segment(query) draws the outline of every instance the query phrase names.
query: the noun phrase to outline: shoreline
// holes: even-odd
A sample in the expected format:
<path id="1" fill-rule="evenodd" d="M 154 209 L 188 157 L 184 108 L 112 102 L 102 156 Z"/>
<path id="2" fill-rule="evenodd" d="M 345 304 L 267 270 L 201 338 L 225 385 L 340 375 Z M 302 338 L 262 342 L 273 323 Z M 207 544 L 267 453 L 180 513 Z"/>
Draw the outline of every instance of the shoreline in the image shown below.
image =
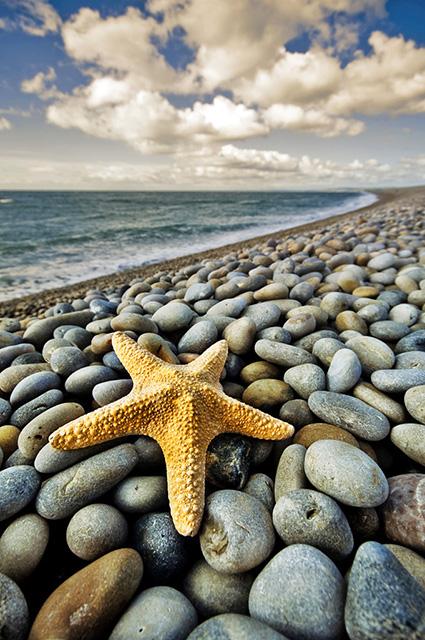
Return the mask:
<path id="1" fill-rule="evenodd" d="M 170 259 L 119 271 L 55 288 L 43 290 L 39 292 L 0 302 L 0 317 L 12 317 L 21 318 L 41 313 L 59 301 L 70 301 L 75 298 L 84 297 L 88 289 L 97 288 L 103 289 L 121 286 L 138 277 L 148 277 L 161 270 L 174 271 L 204 259 L 216 259 L 231 251 L 249 248 L 273 238 L 284 238 L 296 233 L 322 228 L 327 225 L 357 216 L 393 203 L 397 203 L 416 194 L 425 192 L 425 187 L 406 187 L 390 189 L 392 188 L 376 189 L 367 192 L 378 196 L 377 202 L 343 213 L 337 214 L 311 222 L 285 228 L 270 233 L 223 245 L 210 249 L 192 253 Z"/>

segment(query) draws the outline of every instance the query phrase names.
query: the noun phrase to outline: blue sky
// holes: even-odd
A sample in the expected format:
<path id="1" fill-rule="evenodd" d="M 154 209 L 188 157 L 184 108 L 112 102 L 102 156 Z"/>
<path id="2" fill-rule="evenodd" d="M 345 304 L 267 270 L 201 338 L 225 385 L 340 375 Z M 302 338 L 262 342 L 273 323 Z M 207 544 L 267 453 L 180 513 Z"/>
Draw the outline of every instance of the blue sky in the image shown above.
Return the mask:
<path id="1" fill-rule="evenodd" d="M 120 189 L 322 188 L 424 183 L 425 176 L 425 3 L 421 0 L 339 0 L 337 13 L 331 0 L 299 0 L 295 3 L 278 0 L 184 0 L 152 0 L 148 2 L 56 0 L 3 0 L 0 4 L 0 189 L 31 188 Z"/>

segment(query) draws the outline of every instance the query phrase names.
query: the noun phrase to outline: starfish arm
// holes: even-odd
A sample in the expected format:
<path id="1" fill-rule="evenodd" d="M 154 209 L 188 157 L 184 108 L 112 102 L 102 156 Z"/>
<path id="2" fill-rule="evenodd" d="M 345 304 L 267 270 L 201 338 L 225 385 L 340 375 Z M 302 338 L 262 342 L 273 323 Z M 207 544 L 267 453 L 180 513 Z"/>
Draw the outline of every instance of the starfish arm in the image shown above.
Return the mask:
<path id="1" fill-rule="evenodd" d="M 278 440 L 286 439 L 293 435 L 295 428 L 291 425 L 244 403 L 220 393 L 216 397 L 214 401 L 216 418 L 221 428 L 220 433 L 231 432 L 249 436 L 261 439 Z"/>
<path id="2" fill-rule="evenodd" d="M 115 332 L 112 339 L 112 344 L 115 352 L 121 362 L 132 378 L 135 385 L 142 385 L 145 381 L 149 381 L 154 373 L 166 367 L 166 363 L 139 345 L 131 338 L 122 332 Z"/>
<path id="3" fill-rule="evenodd" d="M 219 385 L 220 376 L 224 367 L 228 353 L 228 348 L 226 340 L 220 340 L 211 346 L 193 361 L 187 365 L 187 371 L 197 374 L 202 381 L 212 384 L 216 386 Z"/>
<path id="4" fill-rule="evenodd" d="M 205 474 L 206 454 L 208 442 L 193 442 L 186 440 L 177 446 L 173 446 L 173 442 L 167 441 L 163 443 L 159 442 L 164 454 L 166 463 L 168 494 L 172 519 L 177 530 L 183 536 L 194 536 L 199 530 L 203 514 L 205 498 Z"/>
<path id="5" fill-rule="evenodd" d="M 53 447 L 64 450 L 79 449 L 113 439 L 130 435 L 149 435 L 155 438 L 155 420 L 161 398 L 161 393 L 146 394 L 138 401 L 133 399 L 132 392 L 129 395 L 112 403 L 74 420 L 61 427 L 51 434 L 49 441 Z"/>

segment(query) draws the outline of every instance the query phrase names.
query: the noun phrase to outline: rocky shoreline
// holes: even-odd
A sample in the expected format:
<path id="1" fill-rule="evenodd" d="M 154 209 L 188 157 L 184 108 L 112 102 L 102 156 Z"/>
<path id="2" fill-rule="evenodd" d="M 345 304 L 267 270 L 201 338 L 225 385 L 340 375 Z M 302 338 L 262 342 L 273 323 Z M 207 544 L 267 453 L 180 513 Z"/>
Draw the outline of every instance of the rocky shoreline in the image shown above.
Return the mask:
<path id="1" fill-rule="evenodd" d="M 285 229 L 281 231 L 222 246 L 217 248 L 196 253 L 188 253 L 187 255 L 165 261 L 124 270 L 61 287 L 44 290 L 37 293 L 6 300 L 0 300 L 0 317 L 5 316 L 21 318 L 33 314 L 39 315 L 58 301 L 71 301 L 75 298 L 84 297 L 86 291 L 91 288 L 105 289 L 124 285 L 137 277 L 150 277 L 159 270 L 174 271 L 190 265 L 199 260 L 210 259 L 217 259 L 231 251 L 253 247 L 259 242 L 265 242 L 278 236 L 283 238 L 289 236 L 294 232 L 302 232 L 308 229 L 318 229 L 343 218 L 355 215 L 359 212 L 366 213 L 370 210 L 374 210 L 378 205 L 375 203 L 345 214 L 341 214 L 314 222 Z M 421 188 L 413 187 L 411 188 L 385 189 L 373 191 L 379 198 L 379 204 L 384 204 L 402 199 L 420 192 Z"/>
<path id="2" fill-rule="evenodd" d="M 0 334 L 0 626 L 8 638 L 20 640 L 95 638 L 125 639 L 298 640 L 419 640 L 425 633 L 425 188 L 384 192 L 380 202 L 364 210 L 191 257 L 109 277 L 1 305 Z M 195 538 L 182 537 L 175 529 L 169 513 L 164 460 L 158 444 L 146 437 L 129 437 L 73 452 L 56 451 L 47 443 L 51 433 L 69 421 L 128 394 L 133 383 L 112 348 L 112 335 L 121 330 L 167 363 L 187 364 L 223 337 L 230 348 L 221 383 L 226 394 L 294 425 L 296 434 L 288 440 L 274 443 L 232 434 L 217 437 L 208 448 L 206 503 L 202 528 Z"/>

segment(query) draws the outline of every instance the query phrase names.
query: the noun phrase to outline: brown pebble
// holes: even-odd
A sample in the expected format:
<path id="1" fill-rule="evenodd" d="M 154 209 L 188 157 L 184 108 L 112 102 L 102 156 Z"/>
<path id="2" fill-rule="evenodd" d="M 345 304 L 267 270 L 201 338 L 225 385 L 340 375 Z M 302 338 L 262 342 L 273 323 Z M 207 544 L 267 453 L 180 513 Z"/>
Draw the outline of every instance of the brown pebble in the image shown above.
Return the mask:
<path id="1" fill-rule="evenodd" d="M 343 441 L 348 443 L 358 448 L 359 445 L 356 439 L 352 434 L 340 427 L 326 423 L 311 423 L 301 428 L 295 435 L 293 439 L 293 443 L 300 444 L 307 448 L 316 441 L 327 439 Z"/>
<path id="2" fill-rule="evenodd" d="M 49 597 L 40 610 L 33 624 L 28 640 L 95 640 L 106 637 L 108 628 L 124 610 L 137 589 L 143 575 L 143 565 L 140 555 L 133 549 L 124 548 L 110 552 L 82 569 L 63 582 Z"/>

